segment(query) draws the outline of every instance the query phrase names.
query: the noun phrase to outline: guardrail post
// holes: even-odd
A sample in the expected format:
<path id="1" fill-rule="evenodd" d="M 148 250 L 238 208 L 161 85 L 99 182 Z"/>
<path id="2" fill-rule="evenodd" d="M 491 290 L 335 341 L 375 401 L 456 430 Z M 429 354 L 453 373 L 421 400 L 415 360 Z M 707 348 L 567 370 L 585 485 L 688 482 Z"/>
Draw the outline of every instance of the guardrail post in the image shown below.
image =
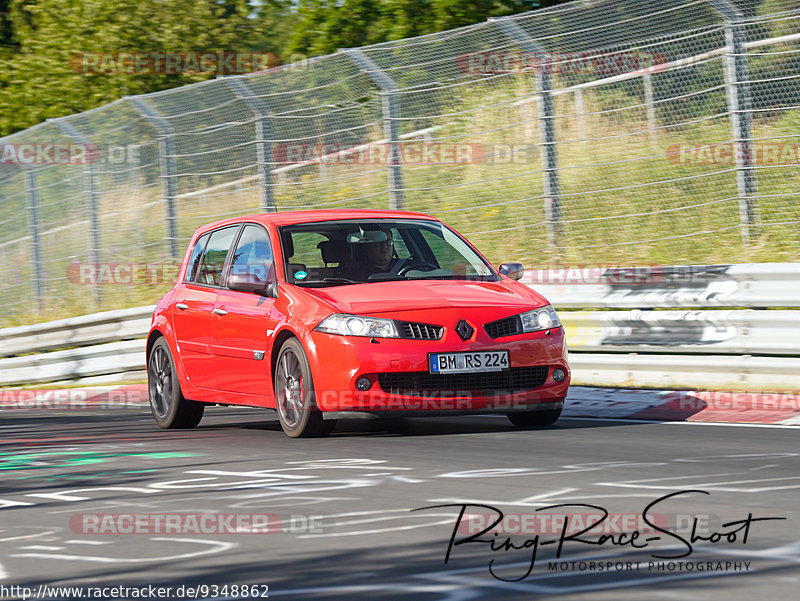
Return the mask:
<path id="1" fill-rule="evenodd" d="M 263 207 L 265 212 L 273 212 L 277 211 L 273 190 L 274 185 L 271 172 L 273 161 L 271 129 L 269 123 L 269 112 L 265 104 L 259 97 L 255 95 L 247 84 L 243 76 L 232 76 L 222 78 L 225 84 L 233 91 L 234 95 L 245 103 L 253 114 L 256 139 L 256 148 L 259 176 L 263 197 Z"/>
<path id="2" fill-rule="evenodd" d="M 163 194 L 166 202 L 167 234 L 167 240 L 169 257 L 175 261 L 180 260 L 178 244 L 177 221 L 175 202 L 177 195 L 177 169 L 175 163 L 175 155 L 172 124 L 142 97 L 129 96 L 125 98 L 131 103 L 138 113 L 156 128 L 159 133 L 158 141 L 159 149 L 159 161 Z"/>
<path id="3" fill-rule="evenodd" d="M 740 220 L 743 241 L 746 245 L 751 241 L 756 218 L 756 200 L 757 186 L 754 168 L 754 157 L 752 147 L 751 122 L 751 106 L 746 51 L 745 46 L 744 17 L 740 10 L 728 0 L 709 0 L 712 7 L 724 17 L 727 51 L 725 64 L 726 86 L 730 119 L 736 146 L 735 153 Z"/>
<path id="4" fill-rule="evenodd" d="M 43 288 L 43 269 L 41 257 L 41 252 L 39 228 L 38 203 L 38 190 L 36 182 L 36 176 L 34 168 L 29 166 L 25 170 L 26 193 L 29 233 L 31 237 L 32 257 L 34 276 L 33 280 L 34 288 L 34 292 L 39 312 L 43 311 L 43 301 L 44 297 Z"/>
<path id="5" fill-rule="evenodd" d="M 96 178 L 94 164 L 90 159 L 84 167 L 84 185 L 90 222 L 90 237 L 89 260 L 93 265 L 98 266 L 100 262 L 101 240 L 101 230 L 99 220 L 99 195 L 97 191 Z M 91 142 L 70 123 L 64 118 L 48 119 L 48 121 L 54 123 L 63 134 L 74 141 L 85 146 L 90 146 Z M 102 294 L 99 286 L 93 285 L 92 290 L 93 298 L 98 305 L 102 306 Z"/>
<path id="6" fill-rule="evenodd" d="M 372 79 L 374 83 L 380 87 L 381 91 L 384 133 L 389 146 L 388 151 L 388 170 L 390 209 L 399 209 L 403 208 L 402 155 L 400 144 L 399 122 L 400 114 L 400 101 L 397 93 L 398 87 L 395 81 L 387 74 L 360 49 L 342 49 L 341 51 L 347 56 Z"/>
<path id="7" fill-rule="evenodd" d="M 535 71 L 535 79 L 537 92 L 541 99 L 540 110 L 542 149 L 542 157 L 544 168 L 543 186 L 548 243 L 552 252 L 557 252 L 562 232 L 562 213 L 556 151 L 556 141 L 554 120 L 555 112 L 552 94 L 552 80 L 547 60 L 540 60 L 540 66 Z M 489 21 L 496 23 L 505 35 L 520 46 L 524 52 L 546 59 L 546 50 L 526 33 L 515 21 L 512 17 L 489 18 Z"/>

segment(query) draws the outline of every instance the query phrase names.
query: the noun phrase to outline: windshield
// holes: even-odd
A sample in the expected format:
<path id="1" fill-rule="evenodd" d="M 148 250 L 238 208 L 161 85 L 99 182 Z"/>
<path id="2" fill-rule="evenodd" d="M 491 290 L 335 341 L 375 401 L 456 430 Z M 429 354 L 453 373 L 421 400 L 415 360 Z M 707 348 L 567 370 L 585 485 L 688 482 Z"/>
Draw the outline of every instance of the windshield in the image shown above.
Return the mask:
<path id="1" fill-rule="evenodd" d="M 322 287 L 395 280 L 428 279 L 495 281 L 499 279 L 495 271 L 457 234 L 439 222 L 395 219 L 368 219 L 319 222 L 280 227 L 287 282 L 302 286 Z"/>

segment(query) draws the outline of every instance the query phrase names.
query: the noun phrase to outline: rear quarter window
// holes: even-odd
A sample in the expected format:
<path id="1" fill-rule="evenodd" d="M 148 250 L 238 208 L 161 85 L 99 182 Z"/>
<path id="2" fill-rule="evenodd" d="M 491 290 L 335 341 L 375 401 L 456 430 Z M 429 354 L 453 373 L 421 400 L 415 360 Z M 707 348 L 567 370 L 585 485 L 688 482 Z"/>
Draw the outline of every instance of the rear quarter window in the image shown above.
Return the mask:
<path id="1" fill-rule="evenodd" d="M 187 268 L 184 280 L 186 282 L 196 282 L 198 270 L 204 249 L 209 238 L 211 235 L 207 233 L 198 238 L 192 251 Z"/>

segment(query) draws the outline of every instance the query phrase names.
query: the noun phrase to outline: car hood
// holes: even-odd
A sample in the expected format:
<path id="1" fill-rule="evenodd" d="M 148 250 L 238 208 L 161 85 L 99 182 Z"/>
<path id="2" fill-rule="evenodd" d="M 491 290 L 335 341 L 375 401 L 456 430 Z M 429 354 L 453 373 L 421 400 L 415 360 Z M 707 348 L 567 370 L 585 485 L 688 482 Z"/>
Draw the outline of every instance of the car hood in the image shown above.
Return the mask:
<path id="1" fill-rule="evenodd" d="M 322 288 L 305 288 L 306 292 L 333 306 L 338 312 L 365 315 L 391 312 L 440 308 L 482 307 L 493 306 L 524 310 L 538 307 L 548 303 L 543 297 L 528 287 L 515 281 L 481 282 L 457 280 L 408 280 L 402 281 L 372 283 Z"/>

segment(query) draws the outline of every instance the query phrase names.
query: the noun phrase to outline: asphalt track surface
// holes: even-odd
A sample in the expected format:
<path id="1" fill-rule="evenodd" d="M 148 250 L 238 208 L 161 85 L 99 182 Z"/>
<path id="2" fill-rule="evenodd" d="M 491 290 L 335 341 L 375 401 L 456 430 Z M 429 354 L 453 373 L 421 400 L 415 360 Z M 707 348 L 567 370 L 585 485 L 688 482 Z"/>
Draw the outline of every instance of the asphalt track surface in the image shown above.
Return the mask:
<path id="1" fill-rule="evenodd" d="M 796 428 L 563 419 L 551 428 L 517 430 L 500 416 L 483 416 L 341 422 L 329 439 L 292 440 L 284 436 L 271 410 L 214 407 L 195 431 L 161 431 L 144 408 L 0 412 L 0 468 L 3 473 L 0 499 L 0 582 L 8 599 L 11 585 L 44 586 L 209 586 L 194 593 L 197 598 L 236 598 L 224 585 L 269 585 L 269 598 L 405 600 L 537 599 L 541 598 L 630 600 L 653 599 L 795 599 L 800 585 L 800 453 Z M 604 524 L 581 538 L 597 541 L 600 535 L 642 529 L 638 550 L 606 540 L 602 546 L 569 539 L 585 520 L 596 520 L 600 509 L 577 506 L 543 509 L 559 504 L 593 504 L 610 512 Z M 446 564 L 448 545 L 482 530 L 476 514 L 496 516 L 503 511 L 502 533 L 489 532 L 477 538 L 495 541 L 454 544 Z M 271 533 L 238 531 L 220 515 L 269 516 Z M 734 540 L 684 542 L 696 517 L 699 535 L 737 531 Z M 691 490 L 656 504 L 647 515 L 658 525 L 682 538 L 651 528 L 638 518 L 649 504 L 666 495 Z M 150 515 L 139 534 L 117 532 L 133 526 L 120 515 Z M 181 532 L 157 531 L 152 521 L 178 515 Z M 202 530 L 186 516 L 211 514 L 220 520 Z M 462 503 L 486 505 L 467 507 L 461 529 L 454 531 Z M 743 523 L 748 518 L 787 518 L 751 522 L 745 543 Z M 535 564 L 526 578 L 536 535 L 539 543 Z M 48 596 L 49 600 L 79 598 L 76 593 Z M 554 557 L 558 538 L 565 538 L 557 564 Z M 502 547 L 506 534 L 521 550 Z"/>

